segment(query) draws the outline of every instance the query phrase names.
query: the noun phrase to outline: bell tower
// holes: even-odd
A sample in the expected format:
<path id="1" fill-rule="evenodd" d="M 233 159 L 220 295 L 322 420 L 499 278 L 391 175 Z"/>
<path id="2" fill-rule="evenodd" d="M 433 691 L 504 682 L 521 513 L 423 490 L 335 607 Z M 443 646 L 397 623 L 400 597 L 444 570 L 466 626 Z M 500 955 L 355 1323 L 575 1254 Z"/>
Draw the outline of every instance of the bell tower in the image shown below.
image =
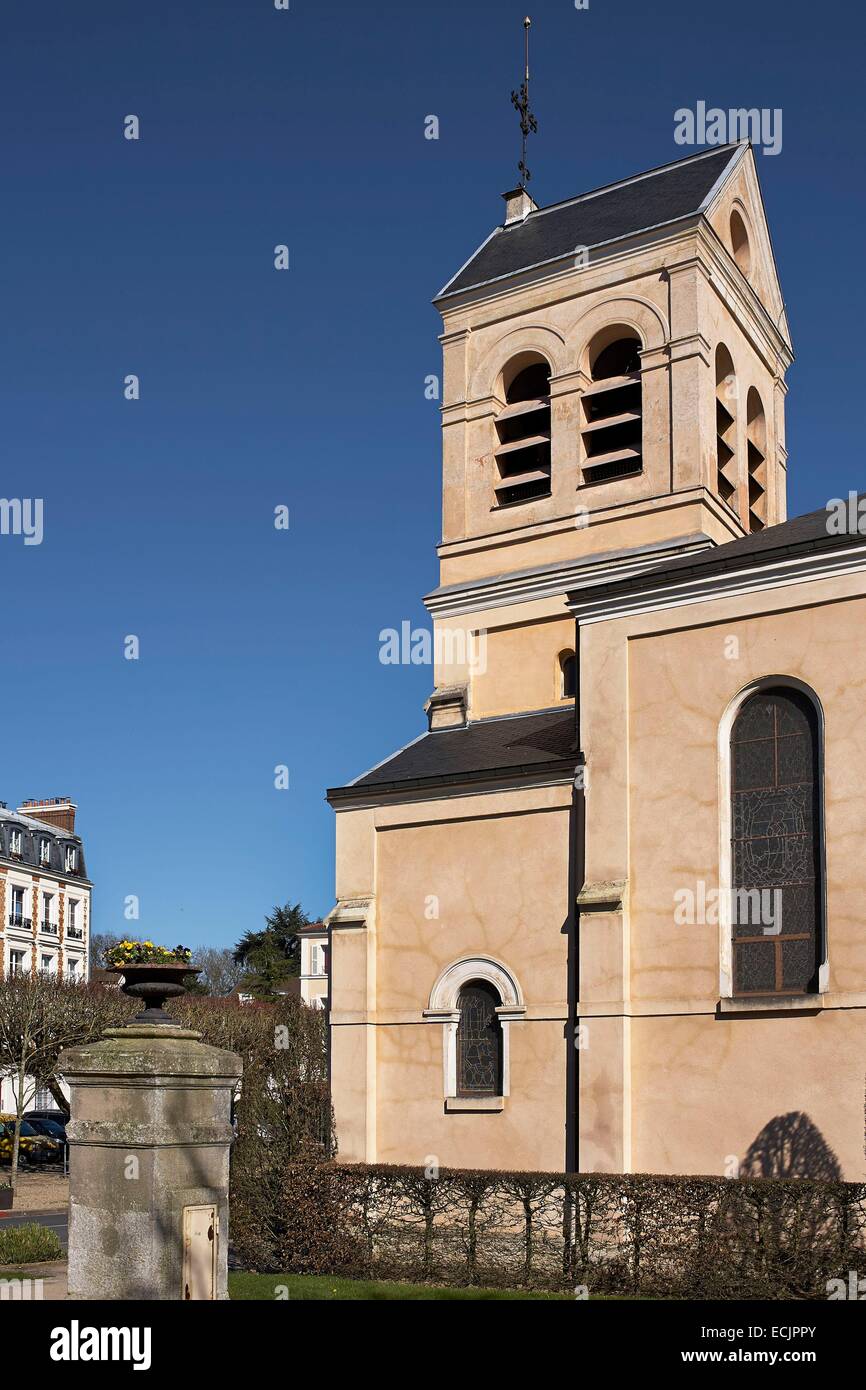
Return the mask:
<path id="1" fill-rule="evenodd" d="M 718 545 L 785 519 L 784 377 L 793 355 L 752 149 L 743 142 L 709 150 L 548 207 L 537 207 L 523 186 L 505 195 L 505 218 L 435 298 L 443 320 L 443 516 L 439 586 L 427 599 L 437 637 L 436 688 L 430 707 L 431 723 L 481 717 L 547 707 L 567 699 L 559 675 L 570 635 L 563 594 L 626 569 L 662 565 L 671 555 Z"/>

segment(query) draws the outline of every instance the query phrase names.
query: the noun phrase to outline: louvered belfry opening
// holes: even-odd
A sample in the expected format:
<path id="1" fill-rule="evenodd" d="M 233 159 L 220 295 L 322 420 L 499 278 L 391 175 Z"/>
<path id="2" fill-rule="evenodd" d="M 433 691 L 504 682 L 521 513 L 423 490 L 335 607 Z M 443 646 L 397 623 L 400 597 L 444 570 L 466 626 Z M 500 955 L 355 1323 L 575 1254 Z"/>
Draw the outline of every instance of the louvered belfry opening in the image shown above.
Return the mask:
<path id="1" fill-rule="evenodd" d="M 500 478 L 495 487 L 497 505 L 524 502 L 549 495 L 551 488 L 551 440 L 550 367 L 544 359 L 535 359 L 517 369 L 505 391 L 506 405 L 496 420 L 497 444 L 494 451 Z"/>
<path id="2" fill-rule="evenodd" d="M 755 388 L 750 388 L 747 400 L 747 460 L 748 482 L 748 516 L 750 533 L 761 530 L 767 525 L 766 423 L 762 402 Z"/>
<path id="3" fill-rule="evenodd" d="M 716 351 L 716 439 L 717 461 L 717 490 L 719 496 L 734 512 L 738 512 L 737 499 L 738 484 L 736 448 L 736 410 L 737 388 L 733 362 L 726 347 L 720 343 Z"/>
<path id="4" fill-rule="evenodd" d="M 812 701 L 798 690 L 782 688 L 763 690 L 746 700 L 736 717 L 731 736 L 732 833 L 732 904 L 733 992 L 738 996 L 815 993 L 822 948 L 822 893 L 821 814 L 818 715 Z"/>
<path id="5" fill-rule="evenodd" d="M 632 336 L 622 336 L 601 348 L 593 358 L 591 370 L 592 384 L 582 392 L 581 404 L 583 413 L 581 432 L 584 456 L 583 482 L 589 484 L 636 475 L 642 471 L 642 393 L 640 371 L 640 340 Z"/>
<path id="6" fill-rule="evenodd" d="M 461 988 L 458 1000 L 459 1019 L 457 1033 L 457 1090 L 459 1096 L 495 1096 L 502 1094 L 502 1028 L 496 1009 L 501 1001 L 495 989 L 484 981 L 474 981 Z"/>

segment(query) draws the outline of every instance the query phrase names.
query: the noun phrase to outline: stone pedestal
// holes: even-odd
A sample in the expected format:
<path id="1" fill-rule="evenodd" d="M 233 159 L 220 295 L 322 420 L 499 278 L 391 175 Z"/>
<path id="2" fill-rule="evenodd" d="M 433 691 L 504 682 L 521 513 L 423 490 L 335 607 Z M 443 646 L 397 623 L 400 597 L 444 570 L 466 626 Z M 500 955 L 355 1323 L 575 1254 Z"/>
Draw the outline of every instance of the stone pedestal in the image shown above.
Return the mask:
<path id="1" fill-rule="evenodd" d="M 69 1299 L 132 1300 L 227 1299 L 228 1196 L 231 1095 L 243 1067 L 238 1055 L 202 1044 L 199 1034 L 182 1027 L 136 1023 L 107 1031 L 100 1042 L 63 1052 L 58 1067 L 71 1087 L 70 1156 Z"/>

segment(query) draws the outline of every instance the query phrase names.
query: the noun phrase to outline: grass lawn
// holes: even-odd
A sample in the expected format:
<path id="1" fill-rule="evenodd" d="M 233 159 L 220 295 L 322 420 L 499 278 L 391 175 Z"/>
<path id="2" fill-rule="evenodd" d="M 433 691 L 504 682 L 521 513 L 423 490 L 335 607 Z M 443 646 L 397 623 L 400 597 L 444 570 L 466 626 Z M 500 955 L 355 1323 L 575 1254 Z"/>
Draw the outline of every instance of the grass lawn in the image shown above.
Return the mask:
<path id="1" fill-rule="evenodd" d="M 278 1286 L 284 1291 L 278 1297 L 292 1301 L 372 1301 L 419 1300 L 449 1301 L 454 1300 L 520 1300 L 571 1301 L 571 1295 L 538 1292 L 440 1287 L 425 1285 L 359 1280 L 322 1276 L 281 1275 L 232 1272 L 229 1276 L 229 1291 L 231 1300 L 273 1300 Z"/>

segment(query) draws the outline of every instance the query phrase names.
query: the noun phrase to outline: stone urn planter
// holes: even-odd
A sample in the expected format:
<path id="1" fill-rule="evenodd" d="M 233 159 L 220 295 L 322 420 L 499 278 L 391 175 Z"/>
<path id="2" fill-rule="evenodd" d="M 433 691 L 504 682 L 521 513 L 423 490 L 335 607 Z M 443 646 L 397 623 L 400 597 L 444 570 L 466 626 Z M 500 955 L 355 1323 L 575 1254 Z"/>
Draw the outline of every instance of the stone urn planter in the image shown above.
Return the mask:
<path id="1" fill-rule="evenodd" d="M 13 1206 L 14 1191 L 11 1186 L 0 1186 L 0 1210 L 11 1210 Z"/>
<path id="2" fill-rule="evenodd" d="M 145 1004 L 145 1008 L 132 1021 L 137 1024 L 143 1024 L 177 1026 L 176 1021 L 165 1012 L 163 1006 L 168 999 L 181 996 L 185 993 L 184 980 L 186 976 L 195 976 L 200 973 L 199 969 L 183 962 L 166 962 L 145 964 L 127 964 L 111 967 L 112 972 L 123 977 L 120 988 L 122 992 Z"/>

